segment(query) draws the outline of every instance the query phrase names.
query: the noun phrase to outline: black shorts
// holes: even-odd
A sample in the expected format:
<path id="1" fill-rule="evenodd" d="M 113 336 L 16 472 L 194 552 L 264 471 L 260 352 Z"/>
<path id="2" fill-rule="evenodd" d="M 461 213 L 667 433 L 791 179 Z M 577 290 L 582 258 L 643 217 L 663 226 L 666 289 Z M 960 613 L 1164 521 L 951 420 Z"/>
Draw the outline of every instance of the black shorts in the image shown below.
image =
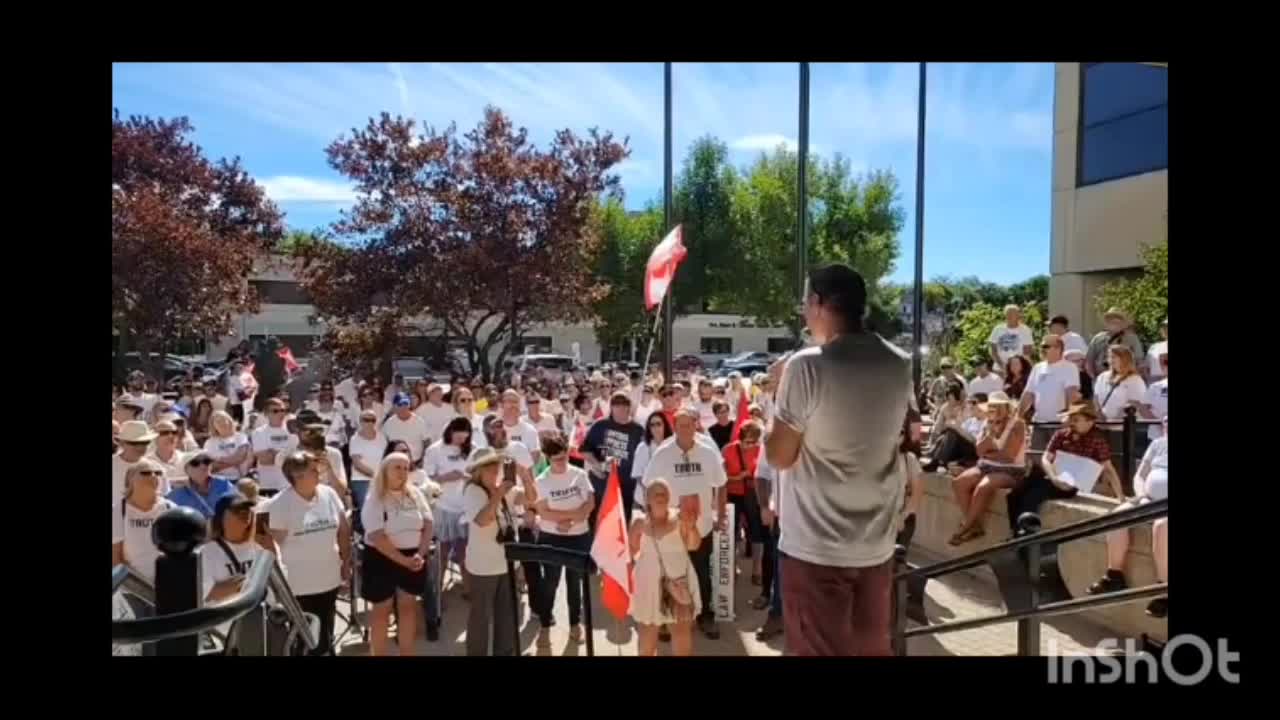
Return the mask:
<path id="1" fill-rule="evenodd" d="M 420 596 L 425 592 L 427 580 L 426 563 L 419 572 L 415 573 L 391 560 L 375 547 L 367 545 L 362 549 L 361 564 L 361 596 L 370 603 L 380 603 L 393 597 L 397 588 L 411 595 Z M 411 556 L 418 552 L 417 548 L 399 550 L 404 556 Z"/>

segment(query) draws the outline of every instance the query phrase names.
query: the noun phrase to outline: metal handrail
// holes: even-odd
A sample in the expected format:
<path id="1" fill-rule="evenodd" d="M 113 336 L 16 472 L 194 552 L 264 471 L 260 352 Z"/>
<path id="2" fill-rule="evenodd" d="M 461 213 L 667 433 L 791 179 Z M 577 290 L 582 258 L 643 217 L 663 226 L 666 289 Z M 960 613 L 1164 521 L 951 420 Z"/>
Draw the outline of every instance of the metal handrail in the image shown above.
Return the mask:
<path id="1" fill-rule="evenodd" d="M 311 625 L 287 581 L 281 565 L 273 562 L 273 569 L 270 576 L 270 588 L 276 600 L 286 613 L 293 627 L 293 633 L 301 637 L 308 650 L 313 650 L 317 647 L 318 639 L 312 631 Z"/>
<path id="2" fill-rule="evenodd" d="M 1045 531 L 1031 533 L 961 557 L 921 567 L 899 571 L 894 578 L 895 647 L 898 654 L 905 654 L 907 638 L 974 629 L 996 624 L 1018 621 L 1018 655 L 1030 655 L 1039 653 L 1039 622 L 1041 618 L 1112 606 L 1168 594 L 1169 584 L 1162 583 L 1049 603 L 1039 604 L 1040 546 L 1058 544 L 1140 524 L 1168 514 L 1168 498 Z M 906 629 L 907 580 L 920 578 L 927 579 L 977 566 L 996 556 L 1025 550 L 1030 587 L 1028 607 L 991 616 L 924 626 Z M 896 553 L 900 567 L 904 565 L 906 549 L 899 545 Z M 1027 514 L 1018 523 L 1025 527 L 1025 520 L 1035 516 Z"/>
<path id="3" fill-rule="evenodd" d="M 896 577 L 901 579 L 909 577 L 930 578 L 974 567 L 998 555 L 1015 551 L 1033 545 L 1057 544 L 1104 532 L 1134 525 L 1166 515 L 1168 511 L 1168 498 L 1154 501 L 1121 511 L 1083 520 L 1040 532 L 1017 537 L 958 558 L 941 561 L 932 565 L 911 569 L 898 573 Z"/>
<path id="4" fill-rule="evenodd" d="M 1036 607 L 1007 612 L 1000 615 L 948 622 L 909 629 L 905 630 L 903 634 L 906 638 L 976 629 L 997 624 L 1025 619 L 1057 616 L 1160 596 L 1168 593 L 1168 585 L 1159 583 L 1151 585 L 1043 604 Z"/>
<path id="5" fill-rule="evenodd" d="M 153 642 L 196 634 L 236 620 L 264 602 L 276 565 L 275 555 L 266 554 L 255 562 L 248 574 L 241 590 L 231 598 L 221 603 L 174 614 L 131 620 L 113 620 L 111 628 L 112 642 L 122 644 Z"/>
<path id="6" fill-rule="evenodd" d="M 152 585 L 127 564 L 122 564 L 112 568 L 112 593 L 122 590 L 143 600 L 153 606 L 155 605 L 155 591 Z"/>

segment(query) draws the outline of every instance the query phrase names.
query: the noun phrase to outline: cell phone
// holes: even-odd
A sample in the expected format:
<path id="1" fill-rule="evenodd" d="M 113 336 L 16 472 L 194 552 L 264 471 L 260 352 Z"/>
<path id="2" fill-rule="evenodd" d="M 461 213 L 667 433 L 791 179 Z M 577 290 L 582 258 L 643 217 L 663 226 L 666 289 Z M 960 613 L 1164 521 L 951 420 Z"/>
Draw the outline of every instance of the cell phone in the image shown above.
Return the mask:
<path id="1" fill-rule="evenodd" d="M 270 516 L 268 512 L 258 512 L 256 515 L 256 523 L 255 525 L 256 533 L 260 535 L 270 535 Z"/>

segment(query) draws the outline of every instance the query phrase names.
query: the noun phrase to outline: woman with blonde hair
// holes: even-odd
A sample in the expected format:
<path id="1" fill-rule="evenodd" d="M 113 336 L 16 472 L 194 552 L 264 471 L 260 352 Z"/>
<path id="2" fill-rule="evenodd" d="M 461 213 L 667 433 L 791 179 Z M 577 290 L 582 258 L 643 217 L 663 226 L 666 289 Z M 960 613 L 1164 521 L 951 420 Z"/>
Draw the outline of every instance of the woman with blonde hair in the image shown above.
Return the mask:
<path id="1" fill-rule="evenodd" d="M 112 504 L 112 565 L 127 564 L 149 583 L 154 584 L 155 572 L 155 563 L 160 554 L 151 537 L 151 528 L 155 519 L 166 510 L 176 507 L 174 503 L 162 497 L 158 492 L 166 470 L 161 464 L 151 459 L 145 458 L 127 467 L 125 475 L 125 496 L 119 504 Z"/>
<path id="2" fill-rule="evenodd" d="M 409 480 L 411 460 L 408 454 L 398 452 L 387 455 L 381 462 L 361 509 L 361 519 L 365 535 L 361 574 L 361 595 L 374 606 L 370 615 L 370 638 L 372 655 L 387 655 L 388 625 L 393 599 L 397 609 L 399 654 L 404 657 L 414 654 L 417 615 L 416 598 L 425 592 L 428 577 L 426 565 L 433 533 L 431 508 L 424 493 Z"/>
<path id="3" fill-rule="evenodd" d="M 978 465 L 963 472 L 954 479 L 953 488 L 956 500 L 964 516 L 961 526 L 948 541 L 950 545 L 957 546 L 985 535 L 984 515 L 999 489 L 1011 490 L 1017 487 L 1027 475 L 1025 457 L 1027 442 L 1026 424 L 1016 414 L 1014 401 L 1003 392 L 994 392 L 981 408 L 988 416 L 987 422 L 976 442 L 976 451 L 979 458 Z"/>
<path id="4" fill-rule="evenodd" d="M 1124 345 L 1112 345 L 1108 350 L 1108 361 L 1109 369 L 1103 372 L 1096 378 L 1094 386 L 1094 399 L 1105 420 L 1114 421 L 1124 420 L 1126 407 L 1139 407 L 1145 401 L 1146 385 L 1139 374 L 1131 348 Z"/>
<path id="5" fill-rule="evenodd" d="M 246 435 L 238 431 L 231 415 L 227 411 L 217 410 L 210 415 L 210 434 L 204 445 L 204 449 L 214 461 L 210 473 L 233 480 L 241 477 L 243 467 L 250 458 L 250 444 Z"/>
<path id="6" fill-rule="evenodd" d="M 630 612 L 638 626 L 639 656 L 657 656 L 659 627 L 670 627 L 674 656 L 692 655 L 694 619 L 701 610 L 700 590 L 689 554 L 698 548 L 702 540 L 696 524 L 699 513 L 695 495 L 691 501 L 682 497 L 677 517 L 672 517 L 670 506 L 672 495 L 671 485 L 664 477 L 651 479 L 645 487 L 646 515 L 637 514 L 630 528 L 630 549 L 635 562 L 635 589 Z"/>

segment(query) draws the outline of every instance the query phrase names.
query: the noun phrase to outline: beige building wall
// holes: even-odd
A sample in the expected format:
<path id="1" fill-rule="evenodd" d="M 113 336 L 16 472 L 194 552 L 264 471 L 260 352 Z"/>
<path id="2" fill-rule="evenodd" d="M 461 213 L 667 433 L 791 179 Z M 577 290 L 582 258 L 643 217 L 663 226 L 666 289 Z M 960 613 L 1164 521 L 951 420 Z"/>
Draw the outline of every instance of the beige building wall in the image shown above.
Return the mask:
<path id="1" fill-rule="evenodd" d="M 1079 135 L 1080 63 L 1057 63 L 1055 82 L 1051 244 L 1050 315 L 1068 315 L 1075 330 L 1086 336 L 1102 329 L 1102 321 L 1093 306 L 1097 290 L 1108 281 L 1132 275 L 1140 266 L 1141 246 L 1167 241 L 1168 193 L 1168 170 L 1162 170 L 1077 188 L 1077 155 Z"/>

